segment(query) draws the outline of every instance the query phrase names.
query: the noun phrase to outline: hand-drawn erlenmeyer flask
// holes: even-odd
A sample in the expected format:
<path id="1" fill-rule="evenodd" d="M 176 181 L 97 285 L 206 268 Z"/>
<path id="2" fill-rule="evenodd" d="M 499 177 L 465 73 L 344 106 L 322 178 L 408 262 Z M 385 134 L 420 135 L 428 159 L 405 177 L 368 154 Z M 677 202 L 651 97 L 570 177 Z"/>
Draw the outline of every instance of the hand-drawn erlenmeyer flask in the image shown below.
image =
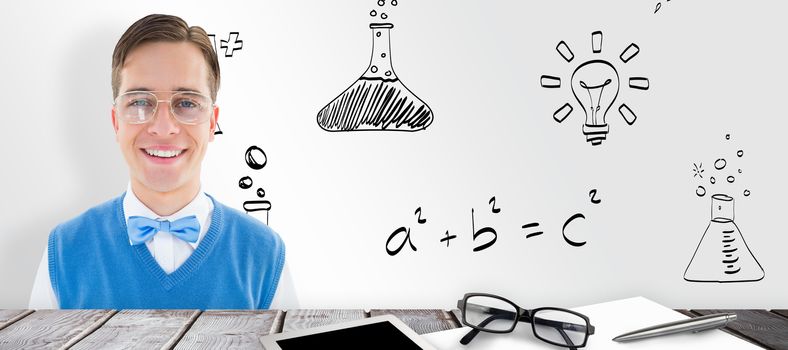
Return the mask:
<path id="1" fill-rule="evenodd" d="M 373 38 L 373 48 L 369 66 L 361 77 L 320 111 L 317 116 L 317 124 L 326 131 L 359 131 L 363 130 L 414 131 L 423 130 L 433 122 L 433 114 L 429 106 L 414 94 L 399 80 L 392 67 L 390 41 L 390 31 L 394 25 L 390 23 L 371 23 Z"/>
<path id="2" fill-rule="evenodd" d="M 693 282 L 737 282 L 758 281 L 764 278 L 765 272 L 748 247 L 738 227 L 734 221 L 734 198 L 724 194 L 714 194 L 712 198 L 711 220 L 684 274 L 684 279 Z"/>

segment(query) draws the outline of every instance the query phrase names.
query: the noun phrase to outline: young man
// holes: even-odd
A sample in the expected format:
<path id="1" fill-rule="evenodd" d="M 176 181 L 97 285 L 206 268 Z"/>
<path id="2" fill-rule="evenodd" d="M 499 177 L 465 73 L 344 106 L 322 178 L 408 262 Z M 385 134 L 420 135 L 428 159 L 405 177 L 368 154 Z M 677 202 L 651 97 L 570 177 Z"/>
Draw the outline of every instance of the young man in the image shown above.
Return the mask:
<path id="1" fill-rule="evenodd" d="M 218 59 L 205 31 L 199 27 L 189 27 L 181 18 L 165 15 L 149 15 L 139 20 L 126 30 L 115 47 L 112 63 L 112 84 L 114 101 L 111 116 L 116 138 L 129 169 L 130 183 L 125 193 L 57 226 L 50 234 L 46 253 L 42 261 L 31 298 L 31 307 L 89 308 L 212 309 L 268 309 L 274 298 L 294 300 L 294 295 L 283 296 L 277 289 L 285 263 L 285 246 L 279 236 L 267 226 L 248 215 L 223 205 L 201 190 L 200 169 L 209 142 L 213 140 L 219 112 L 215 103 L 220 80 Z M 293 294 L 288 275 L 288 282 L 286 293 Z"/>

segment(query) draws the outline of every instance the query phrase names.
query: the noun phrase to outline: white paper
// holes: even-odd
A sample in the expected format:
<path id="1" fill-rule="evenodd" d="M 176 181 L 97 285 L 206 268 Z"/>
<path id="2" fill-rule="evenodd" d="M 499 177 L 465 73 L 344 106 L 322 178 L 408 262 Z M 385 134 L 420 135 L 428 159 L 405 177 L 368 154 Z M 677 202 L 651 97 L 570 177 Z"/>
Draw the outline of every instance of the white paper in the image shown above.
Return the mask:
<path id="1" fill-rule="evenodd" d="M 665 349 L 761 349 L 757 346 L 720 330 L 712 330 L 696 333 L 687 332 L 624 343 L 613 342 L 612 338 L 624 333 L 654 325 L 688 318 L 688 317 L 643 297 L 631 298 L 576 308 L 574 310 L 588 316 L 595 329 L 595 334 L 590 336 L 585 349 L 615 349 L 640 350 Z M 560 348 L 543 342 L 534 337 L 530 325 L 526 323 L 520 323 L 513 333 L 497 334 L 481 332 L 466 346 L 460 345 L 459 340 L 471 329 L 467 327 L 421 335 L 437 349 L 447 350 L 494 349 L 498 350 L 515 349 L 558 349 Z"/>

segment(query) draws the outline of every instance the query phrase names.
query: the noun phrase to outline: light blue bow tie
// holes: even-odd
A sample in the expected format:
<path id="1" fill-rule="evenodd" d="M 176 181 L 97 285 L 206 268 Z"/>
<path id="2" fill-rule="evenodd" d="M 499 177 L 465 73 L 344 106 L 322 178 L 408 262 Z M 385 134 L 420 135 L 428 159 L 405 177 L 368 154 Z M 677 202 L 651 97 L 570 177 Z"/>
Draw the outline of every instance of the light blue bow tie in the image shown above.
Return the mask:
<path id="1" fill-rule="evenodd" d="M 171 222 L 167 220 L 155 220 L 140 216 L 130 216 L 128 220 L 128 232 L 129 238 L 133 245 L 142 244 L 153 238 L 154 235 L 160 231 L 168 232 L 182 240 L 193 243 L 197 242 L 200 229 L 200 225 L 195 215 L 191 215 Z"/>

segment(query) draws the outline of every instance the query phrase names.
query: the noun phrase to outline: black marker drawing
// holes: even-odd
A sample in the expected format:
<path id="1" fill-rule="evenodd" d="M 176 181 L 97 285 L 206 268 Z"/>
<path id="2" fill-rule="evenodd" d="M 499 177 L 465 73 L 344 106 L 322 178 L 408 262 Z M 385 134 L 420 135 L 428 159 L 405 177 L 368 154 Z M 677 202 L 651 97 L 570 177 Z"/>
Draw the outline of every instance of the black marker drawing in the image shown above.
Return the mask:
<path id="1" fill-rule="evenodd" d="M 661 9 L 662 5 L 662 3 L 661 2 L 657 2 L 654 12 L 655 14 Z M 671 0 L 667 0 L 664 2 L 668 2 Z"/>
<path id="2" fill-rule="evenodd" d="M 477 244 L 471 251 L 478 252 L 492 247 L 497 241 L 498 235 L 498 231 L 491 226 L 485 226 L 477 230 L 476 225 L 475 209 L 471 207 L 471 235 L 473 242 Z M 407 242 L 414 252 L 417 250 L 411 239 L 411 229 L 405 226 L 401 226 L 393 231 L 388 237 L 386 241 L 386 252 L 391 256 L 398 254 Z M 572 223 L 578 219 L 586 219 L 585 215 L 581 213 L 577 213 L 568 218 L 565 222 L 562 229 L 562 234 L 564 239 L 570 246 L 577 247 L 584 246 L 587 242 L 570 239 L 567 228 Z M 533 222 L 521 225 L 521 229 L 525 231 L 525 239 L 537 237 L 545 234 L 540 230 L 540 223 L 536 222 Z M 496 197 L 492 196 L 488 202 L 491 214 L 501 215 L 502 209 L 498 207 Z M 445 242 L 447 248 L 450 247 L 450 241 L 457 238 L 458 234 L 451 234 L 447 229 L 439 240 L 441 244 Z M 417 219 L 418 224 L 425 224 L 427 219 L 422 217 L 422 208 L 418 207 L 414 213 Z M 598 190 L 592 189 L 589 193 L 592 203 L 596 205 L 601 203 L 601 199 L 597 198 Z M 405 236 L 398 245 L 392 247 L 392 241 L 401 234 Z"/>
<path id="3" fill-rule="evenodd" d="M 239 181 L 239 187 L 243 189 L 247 189 L 251 187 L 253 184 L 251 177 L 247 176 L 243 176 Z"/>
<path id="4" fill-rule="evenodd" d="M 405 245 L 405 243 L 408 243 L 413 251 L 417 251 L 417 248 L 413 244 L 411 240 L 410 228 L 400 227 L 392 233 L 389 237 L 386 242 L 386 251 L 389 256 L 394 256 L 400 252 Z M 395 249 L 390 249 L 390 244 L 391 240 L 395 238 L 399 233 L 406 233 L 405 237 L 401 244 Z"/>
<path id="5" fill-rule="evenodd" d="M 225 57 L 233 57 L 234 51 L 243 49 L 243 40 L 238 40 L 239 32 L 230 32 L 227 40 L 221 40 L 220 48 L 225 49 Z"/>
<path id="6" fill-rule="evenodd" d="M 491 209 L 492 213 L 498 213 L 502 210 L 501 209 L 496 207 L 496 199 L 494 195 L 487 203 L 491 205 Z"/>
<path id="7" fill-rule="evenodd" d="M 243 47 L 243 40 L 238 40 L 240 33 L 236 31 L 232 31 L 228 33 L 227 40 L 220 39 L 218 45 L 216 39 L 216 34 L 208 34 L 209 37 L 212 43 L 213 49 L 217 53 L 218 57 L 222 57 L 221 52 L 219 52 L 219 48 L 224 50 L 223 55 L 225 57 L 233 57 L 235 51 L 240 51 Z"/>
<path id="8" fill-rule="evenodd" d="M 529 229 L 539 227 L 540 224 L 538 223 L 530 223 L 528 224 L 522 225 L 521 229 Z M 538 236 L 544 233 L 543 231 L 537 231 L 530 233 L 526 234 L 526 238 L 530 238 L 533 237 Z"/>
<path id="9" fill-rule="evenodd" d="M 739 228 L 734 221 L 734 198 L 724 194 L 714 194 L 712 198 L 711 220 L 702 237 L 684 274 L 684 279 L 691 282 L 718 282 L 720 283 L 761 281 L 765 276 L 765 272 L 746 243 Z"/>
<path id="10" fill-rule="evenodd" d="M 422 224 L 426 223 L 426 219 L 421 217 L 422 213 L 422 211 L 421 207 L 418 207 L 415 212 L 414 214 L 417 215 L 417 223 Z"/>
<path id="11" fill-rule="evenodd" d="M 259 170 L 263 168 L 267 163 L 267 157 L 264 151 L 260 147 L 253 145 L 248 148 L 245 153 L 245 160 L 247 165 L 251 168 L 255 170 Z"/>
<path id="12" fill-rule="evenodd" d="M 738 226 L 735 222 L 734 208 L 735 198 L 722 192 L 736 191 L 737 185 L 735 175 L 730 175 L 733 169 L 730 165 L 743 156 L 743 150 L 738 150 L 735 157 L 728 161 L 725 157 L 716 159 L 710 172 L 725 179 L 725 181 L 716 181 L 714 176 L 709 177 L 709 187 L 718 193 L 711 195 L 711 219 L 702 236 L 684 273 L 684 280 L 692 282 L 714 282 L 723 283 L 760 281 L 766 276 L 762 267 L 748 246 Z M 697 182 L 702 180 L 702 162 L 700 166 L 695 165 L 693 179 L 698 177 Z M 704 197 L 708 190 L 702 185 L 698 185 L 695 192 L 698 197 Z M 750 194 L 749 189 L 744 189 L 743 196 L 747 198 Z M 726 134 L 726 140 L 730 140 L 730 134 Z M 737 173 L 743 173 L 739 167 Z"/>
<path id="13" fill-rule="evenodd" d="M 475 229 L 474 209 L 471 209 L 473 240 L 474 242 L 481 236 L 486 233 L 491 233 L 492 237 L 485 243 L 473 248 L 473 251 L 476 252 L 481 251 L 490 247 L 497 241 L 497 234 L 496 230 L 489 226 L 483 227 L 478 230 Z"/>
<path id="14" fill-rule="evenodd" d="M 597 198 L 597 190 L 595 189 L 593 189 L 589 191 L 589 196 L 592 204 L 599 204 L 601 203 L 601 199 Z"/>
<path id="15" fill-rule="evenodd" d="M 227 40 L 220 39 L 220 45 L 217 45 L 216 38 L 216 34 L 208 34 L 214 50 L 217 54 L 218 57 L 220 57 L 218 49 L 220 48 L 225 50 L 224 57 L 232 57 L 235 50 L 242 50 L 243 44 L 243 40 L 238 40 L 239 32 L 230 32 Z M 217 127 L 215 131 L 214 130 L 214 135 L 220 135 L 224 134 L 220 126 L 217 121 Z M 227 45 L 232 43 L 232 46 Z"/>
<path id="16" fill-rule="evenodd" d="M 267 163 L 267 157 L 264 151 L 259 147 L 255 145 L 252 145 L 245 150 L 244 158 L 246 165 L 253 170 L 259 170 L 265 167 Z M 263 211 L 265 212 L 265 223 L 269 225 L 269 214 L 272 207 L 270 200 L 256 199 L 254 200 L 248 200 L 243 202 L 243 209 L 248 213 Z M 244 176 L 238 181 L 238 186 L 243 189 L 249 189 L 253 187 L 253 179 L 249 176 Z M 256 194 L 258 198 L 265 198 L 265 191 L 261 187 L 256 190 Z"/>
<path id="17" fill-rule="evenodd" d="M 369 66 L 360 78 L 321 110 L 317 115 L 317 124 L 324 130 L 334 132 L 361 131 L 401 131 L 412 132 L 426 129 L 433 121 L 433 114 L 431 108 L 408 89 L 397 76 L 392 67 L 390 41 L 390 31 L 394 25 L 390 23 L 370 23 L 373 35 L 373 48 Z"/>
<path id="18" fill-rule="evenodd" d="M 702 162 L 699 164 L 697 164 L 693 163 L 694 167 L 693 172 L 694 170 L 694 174 L 693 177 L 700 177 L 702 180 L 703 176 L 702 174 L 704 171 L 704 169 L 702 169 Z"/>
<path id="19" fill-rule="evenodd" d="M 251 200 L 243 202 L 243 206 L 244 210 L 248 213 L 258 211 L 264 211 L 268 212 L 271 208 L 271 203 L 266 200 Z"/>
<path id="20" fill-rule="evenodd" d="M 411 239 L 411 233 L 410 228 L 402 227 L 398 228 L 390 234 L 386 242 L 386 251 L 389 256 L 394 256 L 400 252 L 407 242 L 411 248 L 414 252 L 418 250 L 417 249 Z M 391 241 L 398 235 L 402 233 L 406 233 L 405 237 L 402 242 L 397 248 L 392 250 L 390 246 Z M 422 213 L 422 208 L 418 207 L 414 213 L 417 217 L 417 224 L 425 224 L 427 220 L 421 217 Z M 447 235 L 448 237 L 448 230 Z"/>
<path id="21" fill-rule="evenodd" d="M 577 247 L 579 247 L 584 245 L 588 242 L 582 241 L 584 242 L 577 242 L 572 240 L 567 237 L 566 230 L 567 226 L 575 220 L 578 219 L 585 219 L 585 218 L 584 214 L 578 213 L 573 215 L 565 221 L 565 222 L 562 229 L 562 234 L 565 241 L 572 246 Z"/>
<path id="22" fill-rule="evenodd" d="M 449 247 L 450 240 L 453 239 L 457 238 L 457 236 L 455 235 L 450 235 L 448 229 L 445 234 L 445 237 L 440 239 L 440 242 L 446 242 L 446 247 Z"/>
<path id="23" fill-rule="evenodd" d="M 376 4 L 380 7 L 385 7 L 386 5 L 386 0 L 378 0 Z M 374 9 L 370 11 L 370 17 L 374 17 L 378 16 L 378 12 Z M 388 18 L 388 17 L 387 13 L 383 12 L 380 14 L 380 18 L 384 20 Z M 397 0 L 393 0 L 389 2 L 391 6 L 395 6 L 399 5 Z M 385 9 L 380 9 L 383 10 Z"/>
<path id="24" fill-rule="evenodd" d="M 606 119 L 608 112 L 614 104 L 618 96 L 620 88 L 620 77 L 618 71 L 610 61 L 599 59 L 592 59 L 578 65 L 572 73 L 569 85 L 576 100 L 586 115 L 582 131 L 588 141 L 593 145 L 599 145 L 606 139 L 609 132 L 609 126 Z M 541 75 L 540 80 L 540 85 L 545 88 L 554 89 L 561 87 L 561 77 L 549 75 Z M 576 56 L 564 41 L 560 41 L 556 47 L 556 51 L 567 63 L 571 63 Z M 559 123 L 563 122 L 572 112 L 574 108 L 567 102 L 554 112 L 553 119 Z M 631 89 L 642 90 L 648 90 L 650 85 L 647 77 L 630 77 L 628 85 Z M 594 31 L 591 36 L 592 54 L 600 54 L 602 51 L 603 35 L 601 31 Z M 630 107 L 623 103 L 617 109 L 628 125 L 633 125 L 637 117 Z M 639 53 L 639 47 L 633 43 L 628 46 L 621 54 L 619 58 L 623 63 L 627 63 Z"/>

